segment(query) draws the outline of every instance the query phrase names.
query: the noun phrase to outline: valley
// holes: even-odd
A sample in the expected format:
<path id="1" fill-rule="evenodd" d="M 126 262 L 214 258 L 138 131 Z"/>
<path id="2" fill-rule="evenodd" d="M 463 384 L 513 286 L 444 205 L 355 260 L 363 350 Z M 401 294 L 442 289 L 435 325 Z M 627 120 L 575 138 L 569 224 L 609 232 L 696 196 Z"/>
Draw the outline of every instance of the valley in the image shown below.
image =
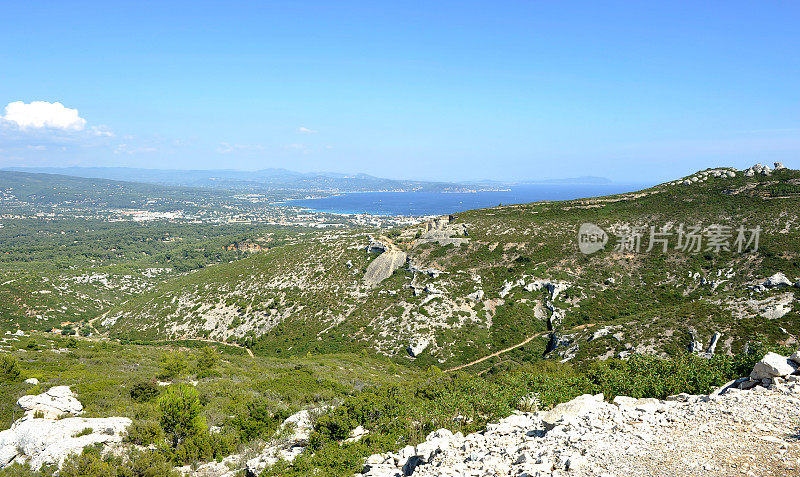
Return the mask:
<path id="1" fill-rule="evenodd" d="M 104 465 L 118 473 L 138 459 L 151 472 L 204 476 L 265 475 L 349 475 L 361 471 L 368 456 L 424 442 L 439 428 L 467 434 L 520 411 L 545 410 L 585 393 L 664 399 L 681 391 L 701 395 L 749 372 L 769 349 L 789 355 L 798 345 L 800 171 L 780 168 L 711 169 L 636 192 L 602 197 L 498 206 L 437 217 L 400 218 L 377 227 L 343 220 L 335 227 L 318 228 L 307 222 L 204 220 L 158 215 L 179 208 L 203 216 L 240 216 L 252 206 L 232 192 L 34 175 L 19 176 L 5 186 L 0 289 L 0 354 L 4 383 L 0 412 L 5 427 L 28 429 L 15 400 L 67 386 L 83 407 L 73 427 L 111 416 L 126 429 L 109 438 L 87 431 L 85 440 L 102 441 L 96 451 L 71 440 L 54 462 L 31 447 L 15 452 L 1 476 L 35 463 L 23 475 L 84 475 L 81 466 Z M 174 430 L 164 419 L 172 398 L 196 408 L 196 430 L 173 442 L 167 438 Z M 146 452 L 131 461 L 109 457 L 113 452 Z M 380 459 L 389 476 L 406 464 Z M 148 220 L 119 219 L 136 215 L 132 210 L 152 211 Z M 285 421 L 301 426 L 288 440 Z M 592 233 L 591 249 L 580 240 Z"/>

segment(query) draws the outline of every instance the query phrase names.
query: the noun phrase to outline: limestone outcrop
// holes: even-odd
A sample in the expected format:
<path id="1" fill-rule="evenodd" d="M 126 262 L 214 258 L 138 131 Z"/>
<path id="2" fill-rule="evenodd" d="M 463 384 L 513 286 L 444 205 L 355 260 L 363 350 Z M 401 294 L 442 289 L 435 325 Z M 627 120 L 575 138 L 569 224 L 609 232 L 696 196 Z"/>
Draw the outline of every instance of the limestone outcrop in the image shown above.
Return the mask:
<path id="1" fill-rule="evenodd" d="M 312 410 L 302 410 L 286 419 L 281 425 L 277 433 L 280 438 L 274 443 L 265 447 L 261 453 L 256 457 L 247 461 L 246 466 L 247 475 L 258 476 L 269 466 L 273 465 L 279 460 L 290 462 L 303 452 L 308 444 L 313 428 Z"/>
<path id="2" fill-rule="evenodd" d="M 92 418 L 73 417 L 57 418 L 66 414 L 80 414 L 84 408 L 67 386 L 56 386 L 39 395 L 22 396 L 17 402 L 26 412 L 25 416 L 14 422 L 11 428 L 0 432 L 0 468 L 16 463 L 28 463 L 34 471 L 45 465 L 56 465 L 60 467 L 68 456 L 81 452 L 85 446 L 100 444 L 110 449 L 120 444 L 125 430 L 131 423 L 131 419 L 124 417 Z"/>
<path id="3" fill-rule="evenodd" d="M 373 287 L 392 275 L 394 271 L 404 266 L 407 259 L 407 253 L 395 248 L 391 248 L 382 253 L 369 264 L 363 279 L 365 284 L 369 287 Z"/>

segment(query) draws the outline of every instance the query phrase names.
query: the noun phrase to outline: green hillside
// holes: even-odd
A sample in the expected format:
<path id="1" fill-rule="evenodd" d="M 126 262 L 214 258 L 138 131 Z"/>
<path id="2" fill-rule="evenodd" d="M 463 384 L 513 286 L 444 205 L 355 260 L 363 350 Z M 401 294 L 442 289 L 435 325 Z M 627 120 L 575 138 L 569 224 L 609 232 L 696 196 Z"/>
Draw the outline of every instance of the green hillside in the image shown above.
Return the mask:
<path id="1" fill-rule="evenodd" d="M 591 199 L 506 206 L 458 213 L 454 219 L 419 225 L 379 238 L 389 251 L 408 253 L 409 262 L 372 288 L 364 280 L 368 266 L 381 255 L 366 250 L 370 242 L 365 231 L 303 233 L 280 247 L 233 263 L 224 263 L 168 280 L 106 313 L 98 322 L 109 336 L 146 340 L 200 337 L 239 342 L 267 355 L 297 355 L 368 348 L 400 361 L 448 368 L 501 352 L 475 365 L 474 369 L 537 360 L 543 356 L 571 360 L 624 355 L 636 351 L 657 354 L 673 353 L 690 343 L 689 329 L 705 350 L 714 332 L 723 333 L 715 351 L 731 354 L 759 333 L 771 341 L 790 342 L 800 332 L 794 287 L 750 289 L 780 271 L 794 283 L 800 276 L 798 216 L 800 201 L 800 172 L 784 169 L 751 177 L 718 168 L 636 193 Z M 582 223 L 594 223 L 609 234 L 605 249 L 587 256 L 579 251 L 577 233 Z M 664 254 L 658 241 L 649 253 L 650 227 L 669 227 L 668 249 Z M 639 252 L 621 247 L 626 227 L 642 227 Z M 683 224 L 683 246 L 700 234 L 701 250 L 678 250 L 678 225 Z M 759 249 L 750 242 L 758 226 Z M 737 242 L 740 227 L 744 227 L 741 253 Z"/>

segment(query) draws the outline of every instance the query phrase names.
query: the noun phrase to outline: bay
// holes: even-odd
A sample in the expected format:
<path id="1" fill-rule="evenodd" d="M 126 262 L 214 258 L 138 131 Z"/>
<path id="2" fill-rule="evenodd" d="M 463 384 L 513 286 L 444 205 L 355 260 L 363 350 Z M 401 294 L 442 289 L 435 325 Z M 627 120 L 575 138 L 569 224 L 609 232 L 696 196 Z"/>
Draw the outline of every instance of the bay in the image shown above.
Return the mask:
<path id="1" fill-rule="evenodd" d="M 471 193 L 403 192 L 375 192 L 347 193 L 325 198 L 306 199 L 289 201 L 286 204 L 323 212 L 342 214 L 361 214 L 403 216 L 442 215 L 468 210 L 504 205 L 545 201 L 555 201 L 604 196 L 640 190 L 652 186 L 643 184 L 533 184 L 514 186 L 506 191 L 483 191 Z"/>

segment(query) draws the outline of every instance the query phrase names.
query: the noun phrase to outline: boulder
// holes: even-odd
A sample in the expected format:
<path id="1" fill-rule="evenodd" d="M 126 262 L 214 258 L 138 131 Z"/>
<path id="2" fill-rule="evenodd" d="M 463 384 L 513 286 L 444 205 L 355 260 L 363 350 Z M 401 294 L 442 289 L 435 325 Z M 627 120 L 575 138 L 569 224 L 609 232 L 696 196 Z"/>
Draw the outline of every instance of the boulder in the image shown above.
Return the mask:
<path id="1" fill-rule="evenodd" d="M 362 438 L 370 432 L 362 426 L 360 425 L 351 431 L 349 437 L 343 441 L 346 442 L 357 442 Z"/>
<path id="2" fill-rule="evenodd" d="M 789 360 L 799 365 L 800 367 L 800 351 L 796 351 L 790 356 Z"/>
<path id="3" fill-rule="evenodd" d="M 307 410 L 301 410 L 288 418 L 282 423 L 277 432 L 277 436 L 289 429 L 290 433 L 283 439 L 273 445 L 266 446 L 258 456 L 246 462 L 246 470 L 248 475 L 256 476 L 261 474 L 266 468 L 281 460 L 291 462 L 304 451 L 313 430 L 313 423 L 311 411 Z"/>
<path id="4" fill-rule="evenodd" d="M 774 169 L 775 171 L 783 169 L 787 169 L 786 168 L 781 162 L 774 162 Z"/>
<path id="5" fill-rule="evenodd" d="M 752 177 L 756 175 L 768 176 L 771 175 L 771 170 L 768 166 L 764 166 L 759 163 L 749 168 L 744 171 L 744 175 L 747 177 Z"/>
<path id="6" fill-rule="evenodd" d="M 755 365 L 749 377 L 754 380 L 762 379 L 771 379 L 774 377 L 781 377 L 793 374 L 798 368 L 798 364 L 788 358 L 772 352 L 765 354 L 764 358 Z"/>
<path id="7" fill-rule="evenodd" d="M 712 355 L 716 352 L 715 351 L 719 338 L 723 335 L 719 332 L 715 332 L 711 339 L 711 340 L 707 349 L 706 352 L 708 355 Z"/>
<path id="8" fill-rule="evenodd" d="M 782 273 L 778 272 L 766 279 L 763 285 L 767 287 L 788 287 L 792 286 L 792 282 Z"/>
<path id="9" fill-rule="evenodd" d="M 44 393 L 37 395 L 26 395 L 19 398 L 17 404 L 25 410 L 26 414 L 33 415 L 38 412 L 42 413 L 44 418 L 54 419 L 65 414 L 79 415 L 83 413 L 83 407 L 68 386 L 54 386 Z"/>
<path id="10" fill-rule="evenodd" d="M 29 378 L 24 381 L 27 384 L 36 385 L 40 384 L 39 380 L 36 378 Z"/>
<path id="11" fill-rule="evenodd" d="M 568 402 L 560 404 L 544 414 L 542 420 L 546 427 L 550 429 L 554 427 L 557 421 L 563 418 L 577 418 L 607 406 L 603 399 L 603 394 L 592 395 L 584 394 Z"/>
<path id="12" fill-rule="evenodd" d="M 367 253 L 372 253 L 381 254 L 387 250 L 387 246 L 382 242 L 376 240 L 369 236 L 370 242 L 367 248 Z"/>

